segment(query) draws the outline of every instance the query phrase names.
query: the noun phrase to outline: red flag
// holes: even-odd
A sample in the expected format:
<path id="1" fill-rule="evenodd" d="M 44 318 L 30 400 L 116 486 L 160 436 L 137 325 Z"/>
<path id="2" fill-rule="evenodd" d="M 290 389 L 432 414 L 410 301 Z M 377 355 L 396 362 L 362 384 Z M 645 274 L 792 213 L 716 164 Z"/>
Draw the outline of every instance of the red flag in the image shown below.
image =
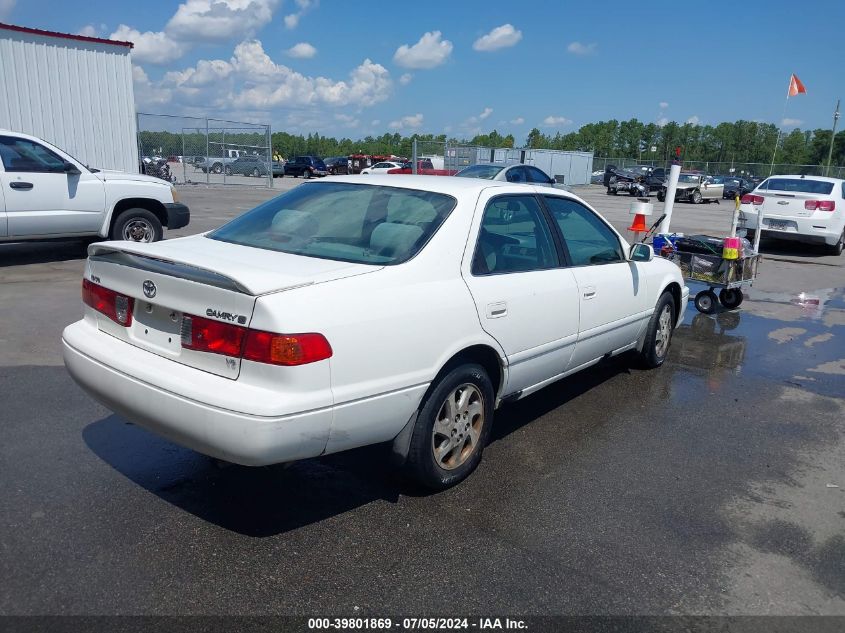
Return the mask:
<path id="1" fill-rule="evenodd" d="M 788 93 L 788 97 L 793 97 L 799 94 L 806 94 L 806 89 L 802 83 L 795 74 L 791 74 L 789 85 Z"/>

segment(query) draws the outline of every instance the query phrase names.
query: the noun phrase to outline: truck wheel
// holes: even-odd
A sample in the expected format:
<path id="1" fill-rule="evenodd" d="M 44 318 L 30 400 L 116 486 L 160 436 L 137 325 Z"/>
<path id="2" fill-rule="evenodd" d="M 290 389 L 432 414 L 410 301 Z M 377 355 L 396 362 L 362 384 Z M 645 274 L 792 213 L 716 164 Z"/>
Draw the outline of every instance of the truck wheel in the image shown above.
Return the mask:
<path id="1" fill-rule="evenodd" d="M 492 383 L 483 368 L 476 364 L 464 364 L 453 369 L 436 384 L 422 403 L 415 425 L 405 466 L 409 475 L 422 485 L 435 489 L 445 489 L 458 483 L 471 474 L 481 460 L 484 447 L 490 435 L 493 420 L 494 398 Z"/>
<path id="2" fill-rule="evenodd" d="M 158 241 L 162 239 L 163 231 L 161 223 L 157 217 L 149 210 L 141 208 L 133 208 L 121 212 L 114 223 L 111 233 L 111 239 L 147 243 Z"/>
<path id="3" fill-rule="evenodd" d="M 212 172 L 216 174 L 218 174 L 222 173 L 223 169 L 223 167 L 221 163 L 214 163 L 212 167 Z"/>
<path id="4" fill-rule="evenodd" d="M 649 322 L 646 336 L 640 356 L 642 364 L 647 368 L 657 368 L 663 364 L 667 356 L 675 323 L 675 303 L 671 292 L 665 291 L 659 298 Z"/>
<path id="5" fill-rule="evenodd" d="M 697 190 L 692 193 L 690 197 L 690 201 L 694 204 L 700 204 L 702 201 L 702 194 Z"/>

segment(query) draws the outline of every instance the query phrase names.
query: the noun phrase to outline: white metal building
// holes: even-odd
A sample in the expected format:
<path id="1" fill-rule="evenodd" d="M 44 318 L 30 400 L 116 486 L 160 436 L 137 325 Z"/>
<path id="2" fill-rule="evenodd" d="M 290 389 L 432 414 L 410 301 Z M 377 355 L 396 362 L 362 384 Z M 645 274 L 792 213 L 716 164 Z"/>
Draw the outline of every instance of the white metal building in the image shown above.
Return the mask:
<path id="1" fill-rule="evenodd" d="M 137 131 L 130 51 L 132 43 L 39 30 L 0 23 L 0 128 L 29 134 L 42 138 L 67 152 L 82 162 L 93 167 L 138 172 Z"/>

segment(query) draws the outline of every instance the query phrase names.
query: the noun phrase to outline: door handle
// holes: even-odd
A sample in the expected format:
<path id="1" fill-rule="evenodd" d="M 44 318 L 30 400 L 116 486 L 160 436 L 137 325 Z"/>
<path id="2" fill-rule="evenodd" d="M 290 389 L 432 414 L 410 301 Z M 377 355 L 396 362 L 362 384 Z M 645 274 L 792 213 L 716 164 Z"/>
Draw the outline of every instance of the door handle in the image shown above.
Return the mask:
<path id="1" fill-rule="evenodd" d="M 588 300 L 594 298 L 597 293 L 596 286 L 584 286 L 582 294 L 584 299 Z"/>
<path id="2" fill-rule="evenodd" d="M 15 181 L 10 183 L 9 187 L 13 189 L 26 190 L 32 190 L 34 186 L 31 182 Z"/>
<path id="3" fill-rule="evenodd" d="M 503 317 L 507 315 L 507 304 L 504 302 L 495 302 L 487 305 L 487 309 L 486 316 L 491 319 L 495 318 L 499 318 Z"/>

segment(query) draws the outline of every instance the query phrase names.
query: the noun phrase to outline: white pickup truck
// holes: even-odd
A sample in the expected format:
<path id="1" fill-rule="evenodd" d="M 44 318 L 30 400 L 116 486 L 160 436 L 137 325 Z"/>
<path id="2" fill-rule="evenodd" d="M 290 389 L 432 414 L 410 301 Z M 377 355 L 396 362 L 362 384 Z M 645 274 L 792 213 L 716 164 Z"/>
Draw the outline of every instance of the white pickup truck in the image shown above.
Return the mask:
<path id="1" fill-rule="evenodd" d="M 95 237 L 142 242 L 153 242 L 162 238 L 163 227 L 174 229 L 186 226 L 191 218 L 188 207 L 179 203 L 177 191 L 168 182 L 150 176 L 89 168 L 61 150 L 38 138 L 0 129 L 0 242 L 80 237 Z"/>

